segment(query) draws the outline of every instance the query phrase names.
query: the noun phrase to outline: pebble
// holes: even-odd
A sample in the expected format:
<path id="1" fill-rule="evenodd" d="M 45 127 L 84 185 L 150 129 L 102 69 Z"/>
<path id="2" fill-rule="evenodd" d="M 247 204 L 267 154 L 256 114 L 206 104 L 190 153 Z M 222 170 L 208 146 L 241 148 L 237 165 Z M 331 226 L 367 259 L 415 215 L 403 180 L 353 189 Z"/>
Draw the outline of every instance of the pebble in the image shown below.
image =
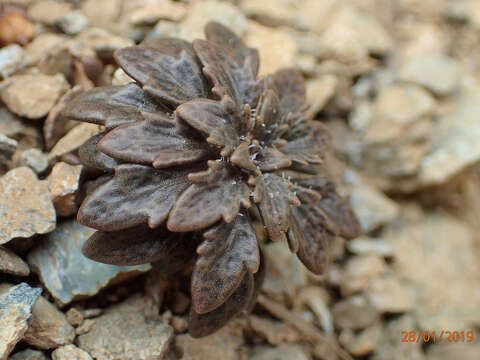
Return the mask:
<path id="1" fill-rule="evenodd" d="M 322 329 L 328 334 L 332 334 L 334 330 L 332 314 L 328 305 L 329 301 L 329 296 L 325 290 L 316 286 L 309 286 L 302 289 L 298 296 L 295 300 L 295 307 L 299 307 L 300 304 L 302 308 L 303 307 L 307 307 L 316 317 Z"/>
<path id="2" fill-rule="evenodd" d="M 40 288 L 31 288 L 27 283 L 22 283 L 12 287 L 0 296 L 0 326 L 1 330 L 0 343 L 0 359 L 5 360 L 14 348 L 17 343 L 22 339 L 29 326 L 29 322 L 32 316 L 32 309 L 42 291 Z"/>
<path id="3" fill-rule="evenodd" d="M 248 26 L 247 20 L 244 14 L 235 6 L 227 2 L 210 0 L 199 2 L 193 2 L 189 7 L 187 14 L 180 25 L 180 37 L 189 41 L 200 38 L 204 38 L 204 28 L 207 23 L 211 21 L 216 21 L 230 28 L 235 33 L 240 36 L 244 34 Z"/>
<path id="4" fill-rule="evenodd" d="M 307 284 L 307 271 L 303 265 L 297 258 L 295 254 L 291 253 L 287 246 L 279 242 L 273 242 L 266 245 L 264 249 L 265 260 L 268 265 L 266 268 L 266 275 L 262 289 L 267 294 L 271 297 L 281 302 L 286 301 L 292 301 L 298 294 L 299 289 L 303 287 Z"/>
<path id="5" fill-rule="evenodd" d="M 51 76 L 42 74 L 33 75 L 29 74 L 27 75 L 20 75 L 12 76 L 10 85 L 3 91 L 1 96 L 8 109 L 17 115 L 31 119 L 38 119 L 46 116 L 56 102 L 70 87 L 64 76 L 60 74 Z"/>
<path id="6" fill-rule="evenodd" d="M 456 90 L 459 84 L 460 74 L 460 68 L 458 64 L 454 59 L 442 54 L 425 54 L 414 58 L 401 67 L 399 71 L 399 79 L 403 81 L 412 82 L 428 89 L 437 95 L 444 96 L 449 94 Z"/>
<path id="7" fill-rule="evenodd" d="M 75 200 L 79 189 L 80 178 L 83 166 L 79 165 L 74 166 L 63 162 L 60 162 L 55 164 L 48 178 L 48 184 L 57 215 L 66 217 L 75 214 L 78 208 L 78 206 Z"/>
<path id="8" fill-rule="evenodd" d="M 146 299 L 140 296 L 136 295 L 121 303 L 108 308 L 103 315 L 97 318 L 95 324 L 89 332 L 78 337 L 78 346 L 87 351 L 91 356 L 97 360 L 113 360 L 117 359 L 128 360 L 139 360 L 162 359 L 168 348 L 173 336 L 173 329 L 159 317 L 148 319 L 143 315 L 146 305 Z"/>
<path id="9" fill-rule="evenodd" d="M 74 345 L 66 345 L 56 349 L 52 354 L 52 360 L 93 360 L 91 356 L 85 351 L 79 348 Z"/>
<path id="10" fill-rule="evenodd" d="M 82 313 L 78 310 L 75 308 L 71 308 L 66 312 L 66 316 L 67 320 L 71 325 L 76 326 L 76 327 L 81 325 L 84 321 L 84 317 Z"/>
<path id="11" fill-rule="evenodd" d="M 36 174 L 40 174 L 44 172 L 49 166 L 48 159 L 48 155 L 38 149 L 32 148 L 21 152 L 18 157 L 15 157 L 14 163 L 15 167 L 19 167 L 23 166 L 31 168 Z"/>
<path id="12" fill-rule="evenodd" d="M 56 219 L 55 210 L 50 198 L 47 182 L 38 180 L 35 174 L 30 168 L 24 167 L 19 167 L 10 171 L 0 179 L 0 244 L 6 243 L 14 238 L 20 237 L 27 238 L 36 234 L 45 234 L 55 229 Z"/>
<path id="13" fill-rule="evenodd" d="M 69 344 L 73 342 L 75 335 L 74 329 L 68 322 L 63 312 L 59 310 L 51 303 L 43 297 L 39 297 L 33 309 L 32 315 L 33 316 L 23 340 L 36 348 L 45 350 L 49 349 L 53 349 L 63 345 Z"/>
<path id="14" fill-rule="evenodd" d="M 265 0 L 261 1 L 255 0 L 245 0 L 241 2 L 241 7 L 247 16 L 254 18 L 257 21 L 267 26 L 294 25 L 297 15 L 297 10 L 294 2 L 287 0 Z"/>
<path id="15" fill-rule="evenodd" d="M 352 330 L 348 329 L 342 331 L 339 336 L 339 342 L 353 355 L 357 357 L 362 357 L 367 355 L 373 352 L 378 346 L 382 328 L 378 323 L 374 325 L 365 329 L 357 334 L 355 334 Z"/>
<path id="16" fill-rule="evenodd" d="M 376 255 L 385 257 L 389 257 L 393 255 L 393 248 L 391 244 L 382 238 L 373 238 L 365 236 L 362 236 L 355 239 L 351 240 L 347 243 L 347 249 L 351 252 L 357 255 Z"/>
<path id="17" fill-rule="evenodd" d="M 282 322 L 273 320 L 266 318 L 261 317 L 251 314 L 248 319 L 249 319 L 249 323 L 253 331 L 260 335 L 261 337 L 266 339 L 269 344 L 274 345 L 279 345 L 286 342 L 289 343 L 295 343 L 300 340 L 300 336 L 298 332 L 294 329 L 288 325 Z"/>
<path id="18" fill-rule="evenodd" d="M 365 291 L 369 300 L 378 311 L 384 313 L 395 313 L 411 311 L 416 308 L 416 296 L 415 291 L 411 285 L 407 282 L 401 281 L 397 276 L 387 275 L 382 277 L 371 279 L 368 284 Z"/>
<path id="19" fill-rule="evenodd" d="M 382 257 L 369 255 L 367 256 L 358 256 L 350 258 L 345 264 L 343 273 L 340 280 L 340 288 L 343 295 L 346 296 L 352 295 L 365 289 L 370 279 L 377 277 L 383 274 L 387 269 L 386 264 Z"/>
<path id="20" fill-rule="evenodd" d="M 364 184 L 353 188 L 350 194 L 350 204 L 362 227 L 365 233 L 368 233 L 373 230 L 394 220 L 399 215 L 399 206 L 385 195 L 373 187 Z"/>
<path id="21" fill-rule="evenodd" d="M 273 73 L 278 70 L 285 67 L 293 67 L 296 61 L 296 57 L 298 50 L 298 45 L 294 38 L 288 30 L 283 28 L 277 28 L 273 29 L 251 21 L 249 21 L 248 31 L 245 36 L 245 42 L 250 46 L 258 49 L 260 57 L 260 67 L 259 74 L 264 75 Z"/>
<path id="22" fill-rule="evenodd" d="M 65 43 L 68 39 L 66 36 L 58 34 L 50 33 L 42 33 L 35 37 L 30 43 L 25 46 L 26 53 L 25 60 L 25 64 L 29 66 L 36 65 L 41 61 L 41 59 L 57 47 Z"/>
<path id="23" fill-rule="evenodd" d="M 254 360 L 309 360 L 310 358 L 300 345 L 294 344 L 282 344 L 276 347 L 269 347 L 261 345 L 260 346 L 256 346 L 252 349 L 252 353 L 249 359 Z"/>
<path id="24" fill-rule="evenodd" d="M 42 23 L 48 25 L 54 25 L 56 20 L 70 11 L 72 7 L 72 4 L 65 2 L 61 2 L 53 0 L 41 0 L 36 2 L 29 6 L 27 13 L 29 18 L 34 21 Z"/>
<path id="25" fill-rule="evenodd" d="M 17 44 L 13 44 L 0 49 L 0 76 L 4 79 L 15 73 L 19 69 L 22 67 L 25 55 L 25 51 L 22 47 Z"/>
<path id="26" fill-rule="evenodd" d="M 331 74 L 327 74 L 316 78 L 307 82 L 307 94 L 306 103 L 310 106 L 309 113 L 316 114 L 322 110 L 327 103 L 334 95 L 338 84 L 338 80 L 336 76 Z"/>
<path id="27" fill-rule="evenodd" d="M 28 261 L 33 271 L 38 274 L 43 284 L 54 298 L 64 305 L 76 299 L 95 295 L 103 288 L 112 283 L 117 279 L 126 279 L 147 271 L 152 267 L 148 264 L 137 266 L 123 267 L 99 263 L 88 259 L 81 252 L 81 247 L 88 237 L 92 235 L 94 230 L 79 224 L 75 221 L 70 220 L 60 224 L 55 231 L 45 237 L 40 245 L 28 254 Z"/>
<path id="28" fill-rule="evenodd" d="M 371 325 L 379 319 L 379 314 L 374 306 L 362 295 L 357 295 L 338 301 L 333 307 L 333 314 L 335 325 L 338 329 L 345 330 L 343 329 L 357 330 L 365 328 Z"/>
<path id="29" fill-rule="evenodd" d="M 88 28 L 77 35 L 76 39 L 88 48 L 92 48 L 97 52 L 112 52 L 118 49 L 134 45 L 134 42 L 130 39 L 115 35 L 107 30 L 101 28 L 97 28 Z"/>
<path id="30" fill-rule="evenodd" d="M 365 137 L 365 141 L 372 143 L 377 143 L 381 142 L 385 143 L 398 138 L 403 135 L 402 133 L 408 126 L 417 121 L 422 117 L 431 115 L 435 109 L 436 103 L 431 94 L 422 88 L 411 84 L 399 85 L 401 84 L 395 84 L 381 90 L 375 102 L 373 110 L 373 120 L 370 124 L 369 128 Z"/>
<path id="31" fill-rule="evenodd" d="M 16 353 L 8 358 L 8 360 L 48 360 L 48 359 L 44 353 L 37 350 L 27 349 Z"/>
<path id="32" fill-rule="evenodd" d="M 452 113 L 439 118 L 435 124 L 431 136 L 431 147 L 427 155 L 423 158 L 419 173 L 419 181 L 423 186 L 436 185 L 445 183 L 466 168 L 480 161 L 480 143 L 478 140 L 480 137 L 480 119 L 478 116 L 480 109 L 480 87 L 475 87 L 463 91 Z"/>
<path id="33" fill-rule="evenodd" d="M 13 139 L 18 140 L 23 136 L 24 136 L 25 128 L 24 122 L 17 116 L 11 113 L 7 108 L 2 106 L 0 109 L 0 134 L 3 134 Z"/>
<path id="34" fill-rule="evenodd" d="M 18 256 L 10 250 L 4 247 L 0 246 L 0 273 L 4 273 L 13 275 L 18 276 L 27 276 L 30 274 L 30 270 L 27 264 Z"/>
<path id="35" fill-rule="evenodd" d="M 74 35 L 78 34 L 84 30 L 88 28 L 89 24 L 88 18 L 79 10 L 73 10 L 57 18 L 55 22 L 58 27 L 65 33 L 69 35 Z"/>
<path id="36" fill-rule="evenodd" d="M 128 22 L 133 25 L 138 26 L 152 25 L 156 23 L 160 20 L 168 20 L 178 22 L 185 16 L 187 9 L 184 4 L 168 0 L 161 0 L 148 5 L 135 9 L 128 14 Z"/>
<path id="37" fill-rule="evenodd" d="M 61 138 L 56 143 L 50 152 L 49 157 L 50 161 L 53 161 L 58 158 L 73 151 L 78 149 L 81 145 L 91 137 L 98 134 L 102 131 L 102 127 L 98 125 L 87 123 L 81 123 L 70 130 Z"/>
<path id="38" fill-rule="evenodd" d="M 182 350 L 183 354 L 182 360 L 235 360 L 239 359 L 240 354 L 243 350 L 243 344 L 244 342 L 241 329 L 237 328 L 235 323 L 230 323 L 211 335 L 203 338 L 195 339 L 188 334 L 178 335 L 175 339 L 175 344 Z"/>
<path id="39" fill-rule="evenodd" d="M 480 282 L 477 275 L 480 270 L 480 265 L 476 253 L 476 232 L 454 217 L 443 213 L 432 213 L 413 226 L 405 224 L 389 231 L 385 238 L 393 245 L 395 261 L 392 265 L 394 273 L 405 282 L 416 289 L 417 298 L 414 307 L 416 319 L 420 327 L 425 330 L 448 329 L 467 329 L 480 323 L 480 315 L 477 310 L 480 306 Z M 387 290 L 388 283 L 383 288 Z M 379 292 L 382 286 L 377 286 Z M 388 296 L 387 292 L 382 296 Z"/>

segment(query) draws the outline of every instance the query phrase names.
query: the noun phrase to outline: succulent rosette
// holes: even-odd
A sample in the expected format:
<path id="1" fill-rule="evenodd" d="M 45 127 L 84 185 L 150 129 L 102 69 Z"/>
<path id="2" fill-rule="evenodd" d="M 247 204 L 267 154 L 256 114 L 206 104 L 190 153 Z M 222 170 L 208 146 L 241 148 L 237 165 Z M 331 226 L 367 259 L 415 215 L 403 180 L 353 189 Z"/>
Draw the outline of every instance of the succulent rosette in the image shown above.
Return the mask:
<path id="1" fill-rule="evenodd" d="M 98 230 L 84 245 L 83 253 L 91 259 L 110 264 L 127 265 L 155 262 L 171 273 L 193 262 L 191 285 L 192 304 L 188 331 L 194 336 L 207 335 L 224 325 L 229 319 L 253 305 L 263 280 L 264 268 L 258 237 L 263 228 L 269 240 L 285 242 L 311 272 L 322 273 L 327 263 L 329 244 L 338 236 L 353 238 L 361 230 L 347 203 L 335 192 L 334 184 L 328 179 L 322 166 L 322 158 L 331 141 L 327 127 L 309 117 L 305 103 L 305 86 L 301 75 L 294 69 L 285 69 L 264 77 L 258 78 L 259 52 L 248 47 L 230 30 L 215 22 L 206 25 L 206 40 L 185 41 L 171 38 L 150 38 L 141 44 L 116 51 L 114 57 L 121 68 L 136 81 L 127 85 L 95 88 L 76 97 L 62 113 L 63 117 L 105 126 L 105 131 L 87 141 L 78 152 L 81 160 L 86 166 L 105 172 L 94 183 L 79 210 L 77 218 L 80 223 Z M 263 227 L 254 227 L 254 222 L 261 223 Z"/>

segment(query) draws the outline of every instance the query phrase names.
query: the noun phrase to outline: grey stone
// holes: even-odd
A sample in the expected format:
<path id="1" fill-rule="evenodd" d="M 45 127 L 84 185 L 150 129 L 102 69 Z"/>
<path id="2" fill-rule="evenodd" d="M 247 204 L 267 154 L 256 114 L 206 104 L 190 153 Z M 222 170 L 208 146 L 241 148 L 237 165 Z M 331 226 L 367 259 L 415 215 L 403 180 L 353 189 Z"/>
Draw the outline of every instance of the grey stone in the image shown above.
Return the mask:
<path id="1" fill-rule="evenodd" d="M 27 276 L 30 274 L 30 270 L 27 264 L 18 256 L 10 250 L 0 246 L 0 273 L 4 273 L 19 276 Z"/>
<path id="2" fill-rule="evenodd" d="M 81 252 L 81 247 L 87 239 L 95 230 L 81 225 L 75 221 L 71 220 L 59 225 L 55 231 L 45 237 L 40 245 L 28 254 L 28 261 L 34 271 L 38 273 L 42 282 L 55 299 L 63 304 L 67 304 L 76 299 L 95 295 L 103 288 L 119 280 L 134 276 L 147 271 L 151 268 L 149 264 L 125 267 L 104 264 L 93 261 L 85 257 Z"/>
<path id="3" fill-rule="evenodd" d="M 25 51 L 20 45 L 15 44 L 0 48 L 0 75 L 2 78 L 6 78 L 16 72 L 23 64 L 23 60 L 25 56 Z"/>
<path id="4" fill-rule="evenodd" d="M 37 348 L 46 350 L 59 347 L 59 346 L 72 343 L 75 336 L 74 328 L 69 324 L 64 314 L 60 311 L 52 304 L 44 298 L 40 297 L 34 307 L 32 312 L 33 316 L 29 328 L 25 334 L 24 341 Z"/>
<path id="5" fill-rule="evenodd" d="M 27 349 L 16 353 L 7 359 L 10 360 L 48 360 L 47 356 L 42 352 L 37 350 Z"/>
<path id="6" fill-rule="evenodd" d="M 173 328 L 163 321 L 160 316 L 153 318 L 146 319 L 144 312 L 146 305 L 146 299 L 140 296 L 134 296 L 125 301 L 106 310 L 105 314 L 95 319 L 95 323 L 88 333 L 78 336 L 78 346 L 88 352 L 91 356 L 97 360 L 114 360 L 118 359 L 127 360 L 145 360 L 162 359 L 168 348 L 173 335 Z"/>
<path id="7" fill-rule="evenodd" d="M 362 295 L 358 295 L 343 299 L 335 304 L 333 308 L 333 314 L 336 327 L 340 329 L 347 329 L 356 330 L 365 328 L 373 324 L 379 318 L 379 314 L 373 305 Z"/>
<path id="8" fill-rule="evenodd" d="M 32 316 L 32 309 L 42 291 L 40 288 L 31 288 L 27 283 L 22 283 L 10 288 L 7 292 L 0 296 L 0 329 L 2 329 L 0 333 L 0 360 L 6 360 L 8 356 L 16 345 L 22 338 L 28 328 L 28 324 Z"/>
<path id="9" fill-rule="evenodd" d="M 35 234 L 44 234 L 50 232 L 55 228 L 56 220 L 55 210 L 50 198 L 47 182 L 39 180 L 31 169 L 26 167 L 19 167 L 10 171 L 0 179 L 0 244 L 6 243 L 14 238 L 21 237 L 28 238 Z"/>
<path id="10" fill-rule="evenodd" d="M 32 148 L 24 151 L 15 159 L 15 164 L 17 167 L 24 166 L 31 168 L 35 173 L 40 174 L 44 172 L 49 166 L 48 159 L 48 155 L 37 149 Z"/>

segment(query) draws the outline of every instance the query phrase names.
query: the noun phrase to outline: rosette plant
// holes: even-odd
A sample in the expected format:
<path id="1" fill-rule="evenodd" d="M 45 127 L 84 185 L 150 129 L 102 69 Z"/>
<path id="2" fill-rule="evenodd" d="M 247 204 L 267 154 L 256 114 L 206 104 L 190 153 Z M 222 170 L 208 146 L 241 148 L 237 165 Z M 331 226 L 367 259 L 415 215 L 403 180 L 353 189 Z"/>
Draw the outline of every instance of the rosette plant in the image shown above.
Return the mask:
<path id="1" fill-rule="evenodd" d="M 126 85 L 95 88 L 76 97 L 62 113 L 62 117 L 103 125 L 106 131 L 87 141 L 78 152 L 85 166 L 105 172 L 92 185 L 78 212 L 78 222 L 98 230 L 84 245 L 83 252 L 89 258 L 109 264 L 128 265 L 155 262 L 171 273 L 193 262 L 189 332 L 194 336 L 208 335 L 226 323 L 229 319 L 253 305 L 263 280 L 264 264 L 258 239 L 262 230 L 270 241 L 284 241 L 309 270 L 317 274 L 323 272 L 327 261 L 329 244 L 338 236 L 353 238 L 359 233 L 359 225 L 346 202 L 335 191 L 334 184 L 328 179 L 322 166 L 322 158 L 330 143 L 330 136 L 325 126 L 309 117 L 305 103 L 305 86 L 301 75 L 293 69 L 285 69 L 264 77 L 258 78 L 259 52 L 246 46 L 239 37 L 222 25 L 213 22 L 206 25 L 206 40 L 185 41 L 171 38 L 150 38 L 141 44 L 116 51 L 114 56 L 118 64 L 135 82 Z"/>

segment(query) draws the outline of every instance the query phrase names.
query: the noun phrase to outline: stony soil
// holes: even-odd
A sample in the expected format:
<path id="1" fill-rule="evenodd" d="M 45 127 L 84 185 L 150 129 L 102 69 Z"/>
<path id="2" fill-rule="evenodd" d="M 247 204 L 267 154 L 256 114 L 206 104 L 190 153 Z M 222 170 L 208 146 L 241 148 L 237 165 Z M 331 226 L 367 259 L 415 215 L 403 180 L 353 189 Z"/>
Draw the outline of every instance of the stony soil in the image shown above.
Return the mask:
<path id="1" fill-rule="evenodd" d="M 478 359 L 480 355 L 480 163 L 480 2 L 476 0 L 242 0 L 234 1 L 110 0 L 0 0 L 0 360 L 114 360 L 118 359 L 273 360 L 341 359 L 418 360 Z M 122 267 L 99 264 L 82 257 L 80 247 L 93 231 L 73 221 L 81 194 L 82 166 L 76 162 L 75 151 L 87 139 L 102 130 L 96 125 L 59 121 L 56 116 L 74 94 L 96 86 L 127 83 L 132 80 L 113 63 L 112 51 L 153 36 L 176 36 L 191 40 L 202 36 L 202 28 L 210 19 L 225 23 L 260 51 L 262 75 L 290 65 L 300 68 L 307 79 L 309 110 L 335 133 L 334 150 L 325 161 L 352 205 L 366 234 L 349 242 L 340 239 L 331 251 L 331 266 L 323 278 L 310 274 L 282 243 L 265 244 L 268 265 L 265 287 L 252 314 L 242 316 L 212 336 L 197 340 L 186 334 L 189 297 L 184 277 L 167 278 L 150 266 Z M 473 340 L 401 342 L 407 331 L 417 334 L 472 330 Z"/>

